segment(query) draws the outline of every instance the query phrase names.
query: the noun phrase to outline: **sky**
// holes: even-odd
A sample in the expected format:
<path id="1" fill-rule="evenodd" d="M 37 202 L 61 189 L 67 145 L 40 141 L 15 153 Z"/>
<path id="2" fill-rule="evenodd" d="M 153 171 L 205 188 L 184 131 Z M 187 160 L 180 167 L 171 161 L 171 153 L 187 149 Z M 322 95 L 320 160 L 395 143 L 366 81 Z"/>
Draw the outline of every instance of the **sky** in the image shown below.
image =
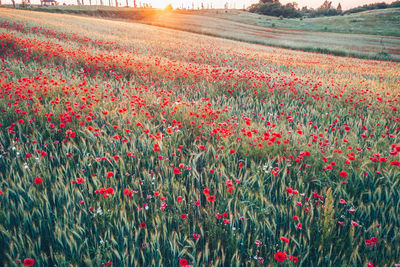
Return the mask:
<path id="1" fill-rule="evenodd" d="M 139 2 L 152 4 L 151 5 L 156 8 L 165 8 L 170 2 L 174 8 L 182 7 L 187 8 L 191 8 L 193 2 L 195 8 L 200 7 L 202 2 L 204 5 L 204 7 L 223 8 L 225 3 L 228 2 L 229 4 L 229 8 L 241 8 L 250 6 L 250 5 L 258 2 L 258 0 L 135 0 Z M 378 2 L 383 2 L 390 3 L 396 1 L 394 0 L 331 0 L 333 4 L 336 7 L 340 1 L 343 10 L 355 7 L 361 5 L 373 3 Z M 281 3 L 285 4 L 294 1 L 298 3 L 299 7 L 307 6 L 309 7 L 316 8 L 320 6 L 325 0 L 280 0 Z M 69 4 L 75 4 L 78 2 L 75 0 L 56 0 L 62 4 L 64 3 Z M 31 3 L 35 4 L 39 4 L 41 0 L 31 0 Z M 2 3 L 11 3 L 11 0 L 3 0 Z M 100 0 L 92 0 L 93 5 L 97 2 L 100 3 Z M 118 0 L 125 6 L 126 0 Z M 129 4 L 133 6 L 133 0 L 128 0 Z M 84 0 L 86 4 L 89 3 L 89 0 Z M 21 2 L 21 0 L 16 0 L 16 3 Z M 108 2 L 108 0 L 103 0 L 103 2 Z M 111 0 L 114 2 L 116 0 Z"/>

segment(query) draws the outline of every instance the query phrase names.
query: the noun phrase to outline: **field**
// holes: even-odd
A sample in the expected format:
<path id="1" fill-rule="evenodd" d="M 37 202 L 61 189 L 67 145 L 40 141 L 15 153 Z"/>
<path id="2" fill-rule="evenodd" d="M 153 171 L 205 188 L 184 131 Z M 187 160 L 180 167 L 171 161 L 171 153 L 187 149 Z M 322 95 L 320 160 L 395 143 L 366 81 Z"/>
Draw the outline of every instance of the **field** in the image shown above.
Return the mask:
<path id="1" fill-rule="evenodd" d="M 235 40 L 312 52 L 316 52 L 353 57 L 400 61 L 400 8 L 366 12 L 343 16 L 299 19 L 282 19 L 235 10 L 204 10 L 165 12 L 157 10 L 100 7 L 90 6 L 84 7 L 62 6 L 56 7 L 34 8 L 35 10 L 62 13 L 68 13 L 101 17 L 112 19 L 121 19 L 208 35 Z"/>
<path id="2" fill-rule="evenodd" d="M 387 9 L 380 9 L 340 16 L 322 17 L 297 19 L 285 18 L 281 19 L 277 17 L 267 16 L 246 12 L 239 10 L 223 10 L 219 11 L 205 10 L 194 11 L 194 13 L 205 16 L 211 16 L 243 23 L 273 28 L 272 27 L 296 30 L 307 31 L 317 31 L 326 32 L 363 34 L 387 36 L 395 36 L 400 37 L 400 8 L 391 8 Z"/>
<path id="3" fill-rule="evenodd" d="M 400 135 L 400 64 L 395 62 L 349 58 L 270 47 L 148 25 L 88 17 L 1 8 L 0 13 L 0 241 L 0 266 L 300 266 L 393 266 L 400 262 Z"/>

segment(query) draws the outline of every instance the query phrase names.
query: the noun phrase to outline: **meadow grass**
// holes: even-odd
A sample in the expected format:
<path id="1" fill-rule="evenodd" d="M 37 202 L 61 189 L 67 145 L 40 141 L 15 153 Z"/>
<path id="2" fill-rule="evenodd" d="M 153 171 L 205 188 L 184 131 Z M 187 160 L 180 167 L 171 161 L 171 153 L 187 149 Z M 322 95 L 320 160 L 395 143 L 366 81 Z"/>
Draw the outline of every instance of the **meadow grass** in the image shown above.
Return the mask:
<path id="1" fill-rule="evenodd" d="M 391 266 L 399 262 L 399 231 L 400 181 L 399 94 L 400 63 L 350 58 L 264 46 L 142 24 L 88 17 L 17 10 L 0 9 L 0 170 L 0 265 L 7 266 L 27 265 L 34 260 L 36 266 L 188 266 L 363 266 L 370 262 L 376 266 Z"/>

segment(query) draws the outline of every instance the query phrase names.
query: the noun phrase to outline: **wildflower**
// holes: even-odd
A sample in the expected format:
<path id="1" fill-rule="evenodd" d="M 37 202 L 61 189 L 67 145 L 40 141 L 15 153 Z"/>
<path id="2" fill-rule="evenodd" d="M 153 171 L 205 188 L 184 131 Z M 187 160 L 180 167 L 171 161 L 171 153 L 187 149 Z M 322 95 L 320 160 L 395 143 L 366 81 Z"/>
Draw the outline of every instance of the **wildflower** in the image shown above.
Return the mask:
<path id="1" fill-rule="evenodd" d="M 181 172 L 179 168 L 177 167 L 175 167 L 173 171 L 173 173 L 177 174 L 181 174 Z"/>
<path id="2" fill-rule="evenodd" d="M 24 266 L 33 266 L 35 262 L 34 259 L 30 258 L 26 258 L 24 261 Z"/>
<path id="3" fill-rule="evenodd" d="M 301 230 L 302 229 L 302 225 L 303 224 L 299 223 L 295 225 L 295 227 L 297 230 Z"/>
<path id="4" fill-rule="evenodd" d="M 282 262 L 286 260 L 288 256 L 286 253 L 280 252 L 278 252 L 274 254 L 274 258 L 279 262 Z"/>
<path id="5" fill-rule="evenodd" d="M 188 261 L 186 259 L 182 258 L 180 261 L 180 266 L 183 267 L 187 266 L 188 265 Z"/>
<path id="6" fill-rule="evenodd" d="M 280 237 L 280 240 L 288 244 L 289 243 L 289 239 L 285 237 Z"/>
<path id="7" fill-rule="evenodd" d="M 297 263 L 298 262 L 298 258 L 295 256 L 289 256 L 289 260 L 293 262 L 293 263 Z"/>

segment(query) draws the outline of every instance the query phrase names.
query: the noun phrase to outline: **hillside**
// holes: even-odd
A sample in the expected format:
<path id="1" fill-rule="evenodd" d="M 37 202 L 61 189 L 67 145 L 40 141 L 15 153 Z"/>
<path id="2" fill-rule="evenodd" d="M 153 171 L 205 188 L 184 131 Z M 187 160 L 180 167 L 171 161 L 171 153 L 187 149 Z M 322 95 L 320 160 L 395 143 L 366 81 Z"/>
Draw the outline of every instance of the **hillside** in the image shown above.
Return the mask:
<path id="1" fill-rule="evenodd" d="M 372 24 L 371 20 L 378 11 L 365 12 L 365 14 L 356 14 L 345 16 L 299 20 L 293 19 L 282 19 L 267 17 L 241 11 L 226 11 L 222 10 L 204 11 L 186 11 L 164 12 L 160 10 L 149 10 L 125 8 L 89 7 L 81 7 L 68 6 L 64 7 L 55 7 L 35 8 L 35 10 L 59 13 L 68 13 L 120 20 L 126 20 L 186 31 L 253 43 L 314 52 L 356 57 L 400 61 L 400 37 L 392 36 L 379 36 L 359 33 L 371 33 L 372 30 L 367 31 L 365 25 Z M 394 15 L 388 15 L 383 18 L 376 28 L 386 28 L 391 29 L 392 35 L 400 35 L 395 25 L 399 19 Z M 399 12 L 398 9 L 380 11 L 388 14 Z M 350 30 L 354 33 L 337 33 L 327 32 L 336 30 L 345 32 Z M 348 26 L 347 21 L 353 21 L 357 27 Z M 318 31 L 321 27 L 327 31 Z M 387 20 L 393 21 L 390 25 Z M 285 29 L 290 27 L 296 29 Z M 321 25 L 331 25 L 330 27 Z M 387 35 L 390 30 L 386 30 Z"/>
<path id="2" fill-rule="evenodd" d="M 390 9 L 384 9 L 367 11 L 348 15 L 298 19 L 292 19 L 286 18 L 282 19 L 275 17 L 261 15 L 238 10 L 228 10 L 226 13 L 224 10 L 214 11 L 195 11 L 192 13 L 201 15 L 220 18 L 248 24 L 266 27 L 272 27 L 299 30 L 345 33 L 365 34 L 376 35 L 393 36 L 400 37 L 400 8 L 392 8 Z"/>

